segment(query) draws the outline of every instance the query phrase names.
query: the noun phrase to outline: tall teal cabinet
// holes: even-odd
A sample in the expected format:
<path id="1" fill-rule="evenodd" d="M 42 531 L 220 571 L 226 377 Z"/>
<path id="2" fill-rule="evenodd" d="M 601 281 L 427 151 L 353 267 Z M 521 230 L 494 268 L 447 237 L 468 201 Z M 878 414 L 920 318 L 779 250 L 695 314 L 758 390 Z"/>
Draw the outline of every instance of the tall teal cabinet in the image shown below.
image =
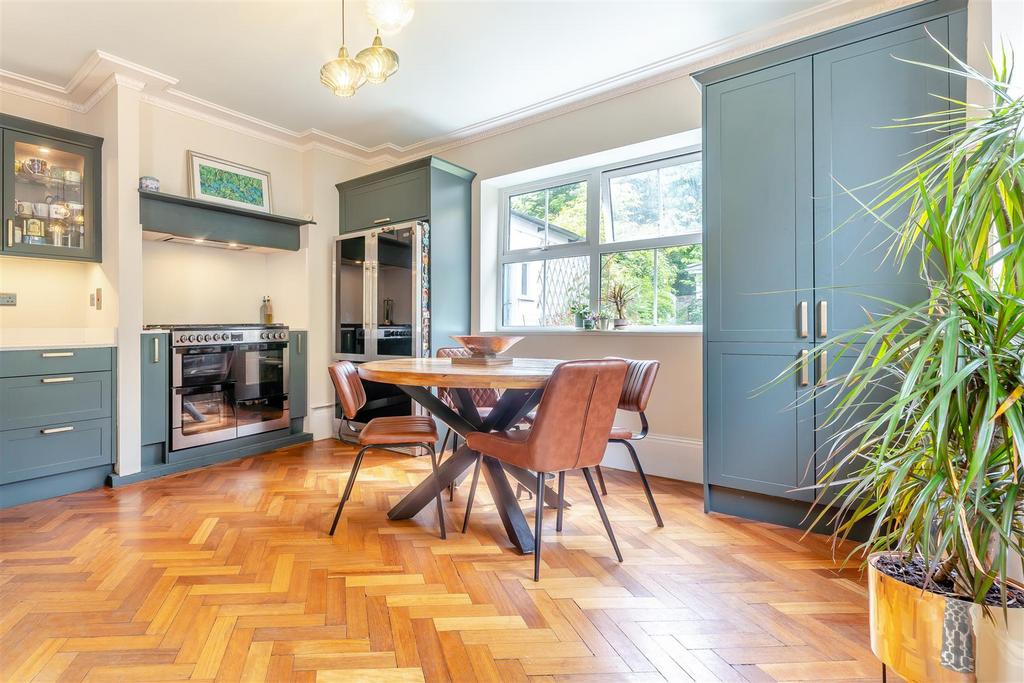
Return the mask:
<path id="1" fill-rule="evenodd" d="M 946 97 L 963 98 L 964 82 L 946 73 L 907 62 L 949 65 L 943 46 L 962 54 L 966 38 L 965 1 L 935 0 L 708 70 L 694 76 L 702 87 L 704 107 L 705 323 L 704 352 L 705 414 L 705 508 L 790 525 L 800 525 L 813 495 L 812 486 L 836 433 L 827 427 L 828 400 L 809 398 L 811 387 L 847 366 L 822 363 L 809 366 L 765 390 L 765 384 L 830 336 L 863 324 L 877 297 L 906 302 L 920 300 L 926 294 L 913 263 L 900 270 L 885 263 L 885 231 L 868 218 L 849 219 L 859 210 L 857 199 L 870 202 L 882 188 L 863 187 L 897 169 L 929 138 L 913 129 L 890 128 L 897 119 L 948 109 Z"/>

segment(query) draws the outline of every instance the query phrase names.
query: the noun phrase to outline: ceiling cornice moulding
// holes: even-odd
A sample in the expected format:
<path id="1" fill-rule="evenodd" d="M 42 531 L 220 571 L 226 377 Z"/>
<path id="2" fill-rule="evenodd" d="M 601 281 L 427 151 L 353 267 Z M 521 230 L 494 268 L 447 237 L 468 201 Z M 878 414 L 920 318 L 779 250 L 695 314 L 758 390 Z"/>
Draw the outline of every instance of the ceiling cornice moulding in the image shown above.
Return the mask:
<path id="1" fill-rule="evenodd" d="M 178 79 L 98 49 L 91 54 L 64 87 L 56 84 L 0 69 L 0 93 L 9 93 L 80 113 L 87 113 L 116 85 L 140 91 L 142 102 L 299 151 L 316 149 L 348 159 L 369 163 L 396 163 L 479 141 L 689 75 L 694 71 L 917 2 L 919 0 L 831 0 L 823 4 L 744 33 L 716 41 L 548 99 L 441 135 L 405 146 L 389 143 L 368 147 L 315 128 L 296 131 L 192 95 L 177 88 Z"/>

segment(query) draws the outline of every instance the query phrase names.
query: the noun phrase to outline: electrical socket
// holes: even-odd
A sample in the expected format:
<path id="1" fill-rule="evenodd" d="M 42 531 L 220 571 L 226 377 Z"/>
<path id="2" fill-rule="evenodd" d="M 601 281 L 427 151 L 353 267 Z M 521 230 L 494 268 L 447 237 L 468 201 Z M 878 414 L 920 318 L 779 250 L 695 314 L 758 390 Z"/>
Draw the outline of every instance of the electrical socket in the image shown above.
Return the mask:
<path id="1" fill-rule="evenodd" d="M 17 306 L 17 294 L 13 292 L 0 292 L 0 306 Z"/>

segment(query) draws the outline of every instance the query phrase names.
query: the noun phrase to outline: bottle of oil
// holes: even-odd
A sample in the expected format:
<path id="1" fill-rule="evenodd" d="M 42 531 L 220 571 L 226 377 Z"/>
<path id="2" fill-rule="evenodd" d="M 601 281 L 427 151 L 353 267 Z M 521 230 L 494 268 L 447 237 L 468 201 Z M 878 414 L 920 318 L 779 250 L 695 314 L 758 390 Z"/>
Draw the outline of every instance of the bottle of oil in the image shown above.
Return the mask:
<path id="1" fill-rule="evenodd" d="M 273 324 L 273 311 L 271 297 L 269 296 L 264 296 L 260 308 L 260 319 L 262 324 Z"/>

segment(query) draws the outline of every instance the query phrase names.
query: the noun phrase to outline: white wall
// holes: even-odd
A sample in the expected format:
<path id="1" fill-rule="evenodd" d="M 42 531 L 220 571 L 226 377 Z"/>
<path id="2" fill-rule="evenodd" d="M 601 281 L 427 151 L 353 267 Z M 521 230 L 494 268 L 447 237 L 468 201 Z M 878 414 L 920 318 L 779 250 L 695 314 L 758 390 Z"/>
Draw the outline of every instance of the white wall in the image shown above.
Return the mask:
<path id="1" fill-rule="evenodd" d="M 700 128 L 701 122 L 700 95 L 690 78 L 679 78 L 476 142 L 443 151 L 439 156 L 477 172 L 473 192 L 473 327 L 481 330 L 481 307 L 494 308 L 493 276 L 497 245 L 497 214 L 492 209 L 481 218 L 480 182 L 511 173 Z M 653 432 L 641 451 L 648 472 L 696 481 L 701 480 L 702 396 L 701 335 L 632 332 L 619 334 L 529 334 L 509 353 L 521 357 L 590 358 L 613 355 L 660 360 L 662 366 L 648 412 Z M 609 452 L 605 464 L 624 465 L 624 452 Z M 483 310 L 486 321 L 491 310 Z"/>

